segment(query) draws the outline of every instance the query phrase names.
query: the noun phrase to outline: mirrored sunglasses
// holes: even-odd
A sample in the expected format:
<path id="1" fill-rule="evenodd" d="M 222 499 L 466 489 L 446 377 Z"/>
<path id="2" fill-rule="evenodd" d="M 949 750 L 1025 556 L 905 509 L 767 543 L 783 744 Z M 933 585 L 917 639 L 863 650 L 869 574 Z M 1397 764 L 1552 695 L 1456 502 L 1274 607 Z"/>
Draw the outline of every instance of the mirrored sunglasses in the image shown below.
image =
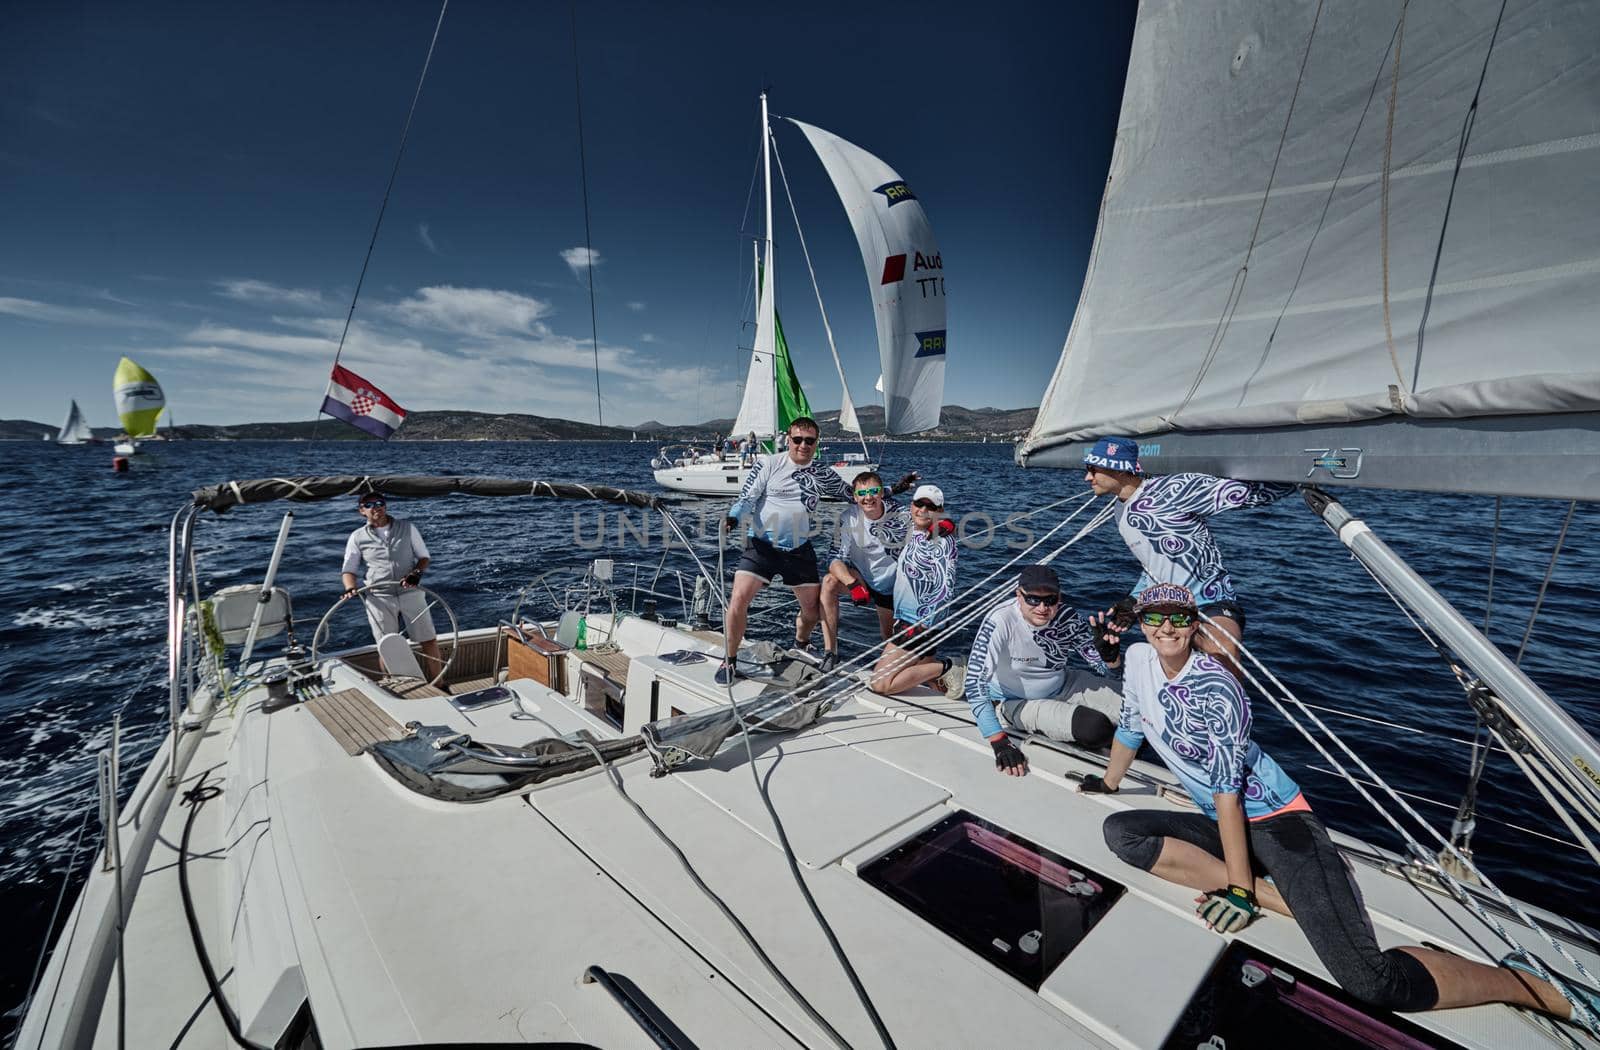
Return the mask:
<path id="1" fill-rule="evenodd" d="M 881 486 L 877 487 L 861 488 L 855 489 L 855 496 L 862 498 L 880 496 L 883 490 Z"/>
<path id="2" fill-rule="evenodd" d="M 1170 622 L 1174 628 L 1185 628 L 1194 624 L 1197 618 L 1195 613 L 1187 611 L 1162 612 L 1151 610 L 1142 613 L 1140 619 L 1145 626 L 1158 627 L 1165 622 Z"/>

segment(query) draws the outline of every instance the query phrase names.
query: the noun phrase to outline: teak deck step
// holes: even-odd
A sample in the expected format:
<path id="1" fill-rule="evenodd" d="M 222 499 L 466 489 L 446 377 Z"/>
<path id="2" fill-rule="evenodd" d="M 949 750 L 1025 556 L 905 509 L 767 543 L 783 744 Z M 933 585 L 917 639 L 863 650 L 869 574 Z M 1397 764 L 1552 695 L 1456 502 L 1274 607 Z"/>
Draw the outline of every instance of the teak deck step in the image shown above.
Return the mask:
<path id="1" fill-rule="evenodd" d="M 401 739 L 404 735 L 404 729 L 359 689 L 347 689 L 308 701 L 305 705 L 349 755 L 359 755 L 375 742 Z"/>
<path id="2" fill-rule="evenodd" d="M 607 677 L 620 684 L 625 683 L 631 658 L 626 652 L 609 652 L 599 653 L 587 650 L 574 651 L 578 659 L 583 663 L 595 666 Z"/>

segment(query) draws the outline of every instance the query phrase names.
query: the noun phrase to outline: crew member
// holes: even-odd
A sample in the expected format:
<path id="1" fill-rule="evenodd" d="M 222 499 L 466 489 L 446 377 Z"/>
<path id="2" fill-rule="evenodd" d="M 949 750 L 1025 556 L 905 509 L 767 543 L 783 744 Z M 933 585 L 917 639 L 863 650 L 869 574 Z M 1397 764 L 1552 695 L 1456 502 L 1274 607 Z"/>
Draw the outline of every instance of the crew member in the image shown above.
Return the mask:
<path id="1" fill-rule="evenodd" d="M 1132 593 L 1137 594 L 1153 583 L 1174 583 L 1191 591 L 1200 603 L 1200 610 L 1210 622 L 1195 643 L 1200 651 L 1222 655 L 1227 668 L 1238 677 L 1238 643 L 1244 629 L 1245 615 L 1208 524 L 1209 517 L 1227 510 L 1266 505 L 1294 491 L 1294 485 L 1246 482 L 1190 472 L 1156 477 L 1144 476 L 1137 443 L 1129 438 L 1109 437 L 1098 440 L 1084 455 L 1085 481 L 1097 495 L 1113 494 L 1119 501 L 1117 520 L 1120 533 L 1144 570 Z"/>
<path id="2" fill-rule="evenodd" d="M 897 559 L 894 592 L 892 633 L 874 669 L 869 688 L 884 695 L 900 693 L 929 682 L 953 699 L 962 697 L 965 668 L 959 661 L 937 657 L 937 627 L 953 597 L 958 546 L 954 522 L 945 516 L 945 498 L 940 487 L 923 483 L 913 494 L 910 529 Z"/>
<path id="3" fill-rule="evenodd" d="M 965 695 L 977 719 L 979 733 L 993 746 L 997 770 L 1016 777 L 1027 774 L 1027 761 L 1021 749 L 1009 739 L 1002 725 L 1097 749 L 1110 744 L 1122 703 L 1121 686 L 1110 678 L 1111 668 L 1121 666 L 1119 647 L 1063 600 L 1057 572 L 1046 564 L 1033 564 L 1021 569 L 1014 600 L 991 609 L 979 626 L 966 667 Z M 1067 666 L 1074 655 L 1090 669 L 1084 670 Z"/>
<path id="4" fill-rule="evenodd" d="M 1554 985 L 1515 968 L 1527 963 L 1516 957 L 1497 968 L 1436 950 L 1408 945 L 1381 951 L 1348 867 L 1294 780 L 1251 739 L 1251 713 L 1242 687 L 1215 656 L 1195 650 L 1198 610 L 1192 592 L 1174 584 L 1156 584 L 1141 593 L 1135 606 L 1146 644 L 1131 644 L 1125 656 L 1123 708 L 1105 776 L 1086 776 L 1079 789 L 1086 793 L 1116 793 L 1141 743 L 1148 742 L 1191 795 L 1201 813 L 1136 808 L 1111 814 L 1102 827 L 1107 846 L 1124 862 L 1202 892 L 1196 900 L 1198 915 L 1220 934 L 1239 931 L 1257 919 L 1263 908 L 1296 920 L 1321 963 L 1349 994 L 1375 1007 L 1406 1012 L 1504 1002 L 1568 1018 L 1572 1008 Z"/>
<path id="5" fill-rule="evenodd" d="M 435 629 L 424 595 L 416 589 L 430 563 L 429 552 L 418 529 L 409 519 L 391 518 L 387 511 L 387 500 L 381 492 L 359 496 L 358 508 L 366 523 L 352 532 L 347 540 L 342 569 L 343 597 L 350 598 L 358 592 L 357 570 L 365 563 L 364 584 L 369 588 L 362 597 L 374 639 L 403 630 L 407 637 L 419 644 L 423 655 L 422 669 L 430 679 L 443 667 Z"/>
<path id="6" fill-rule="evenodd" d="M 856 502 L 841 515 L 833 544 L 826 558 L 828 568 L 821 581 L 821 617 L 824 647 L 819 669 L 830 672 L 837 663 L 839 603 L 844 595 L 858 605 L 872 604 L 876 608 L 882 640 L 890 637 L 893 620 L 893 595 L 898 554 L 904 545 L 911 518 L 910 510 L 894 502 L 877 472 L 865 471 L 855 476 L 851 487 Z"/>

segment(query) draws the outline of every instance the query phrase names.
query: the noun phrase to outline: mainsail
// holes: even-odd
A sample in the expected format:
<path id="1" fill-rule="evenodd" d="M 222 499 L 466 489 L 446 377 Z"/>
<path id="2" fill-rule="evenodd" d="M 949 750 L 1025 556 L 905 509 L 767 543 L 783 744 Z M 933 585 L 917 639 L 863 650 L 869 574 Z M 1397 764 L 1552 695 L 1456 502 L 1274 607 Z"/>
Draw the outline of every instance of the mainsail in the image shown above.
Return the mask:
<path id="1" fill-rule="evenodd" d="M 1600 67 L 1591 54 L 1600 33 L 1600 6 L 1579 1 L 1511 5 L 1475 0 L 1445 6 L 1354 0 L 1340 4 L 1145 1 L 1140 7 L 1111 167 L 1078 310 L 1034 429 L 1018 453 L 1022 462 L 1073 463 L 1085 442 L 1108 433 L 1140 437 L 1157 470 L 1196 468 L 1254 478 L 1533 495 L 1600 497 L 1600 359 L 1593 340 L 1600 323 Z"/>
<path id="2" fill-rule="evenodd" d="M 946 340 L 945 284 L 941 256 L 923 206 L 901 177 L 877 157 L 820 128 L 789 118 L 804 134 L 821 159 L 846 210 L 864 260 L 876 318 L 888 434 L 905 434 L 938 426 L 943 398 Z"/>
<path id="3" fill-rule="evenodd" d="M 92 431 L 74 399 L 71 403 L 68 413 L 55 439 L 58 444 L 83 444 L 93 439 Z"/>
<path id="4" fill-rule="evenodd" d="M 122 426 L 129 437 L 143 437 L 155 434 L 157 418 L 165 406 L 164 394 L 159 384 L 149 372 L 128 357 L 122 357 L 114 375 L 114 397 L 116 409 Z"/>

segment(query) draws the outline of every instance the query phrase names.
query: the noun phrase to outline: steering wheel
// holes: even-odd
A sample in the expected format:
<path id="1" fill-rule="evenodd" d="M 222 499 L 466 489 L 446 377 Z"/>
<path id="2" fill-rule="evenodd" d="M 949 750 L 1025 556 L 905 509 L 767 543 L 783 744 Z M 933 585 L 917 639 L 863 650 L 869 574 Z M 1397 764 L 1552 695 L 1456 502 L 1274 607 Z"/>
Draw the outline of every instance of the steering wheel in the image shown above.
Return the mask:
<path id="1" fill-rule="evenodd" d="M 390 595 L 399 595 L 412 591 L 420 593 L 428 599 L 423 611 L 427 612 L 437 605 L 443 608 L 450 623 L 450 652 L 437 674 L 425 683 L 434 687 L 442 680 L 452 664 L 458 650 L 459 636 L 458 622 L 453 610 L 438 592 L 421 584 L 402 590 L 397 581 L 382 581 L 360 587 L 352 594 L 342 596 L 323 614 L 314 633 L 311 649 L 311 660 L 314 666 L 318 661 L 320 647 L 325 638 L 330 620 L 336 612 L 350 600 L 362 597 L 369 592 Z"/>

